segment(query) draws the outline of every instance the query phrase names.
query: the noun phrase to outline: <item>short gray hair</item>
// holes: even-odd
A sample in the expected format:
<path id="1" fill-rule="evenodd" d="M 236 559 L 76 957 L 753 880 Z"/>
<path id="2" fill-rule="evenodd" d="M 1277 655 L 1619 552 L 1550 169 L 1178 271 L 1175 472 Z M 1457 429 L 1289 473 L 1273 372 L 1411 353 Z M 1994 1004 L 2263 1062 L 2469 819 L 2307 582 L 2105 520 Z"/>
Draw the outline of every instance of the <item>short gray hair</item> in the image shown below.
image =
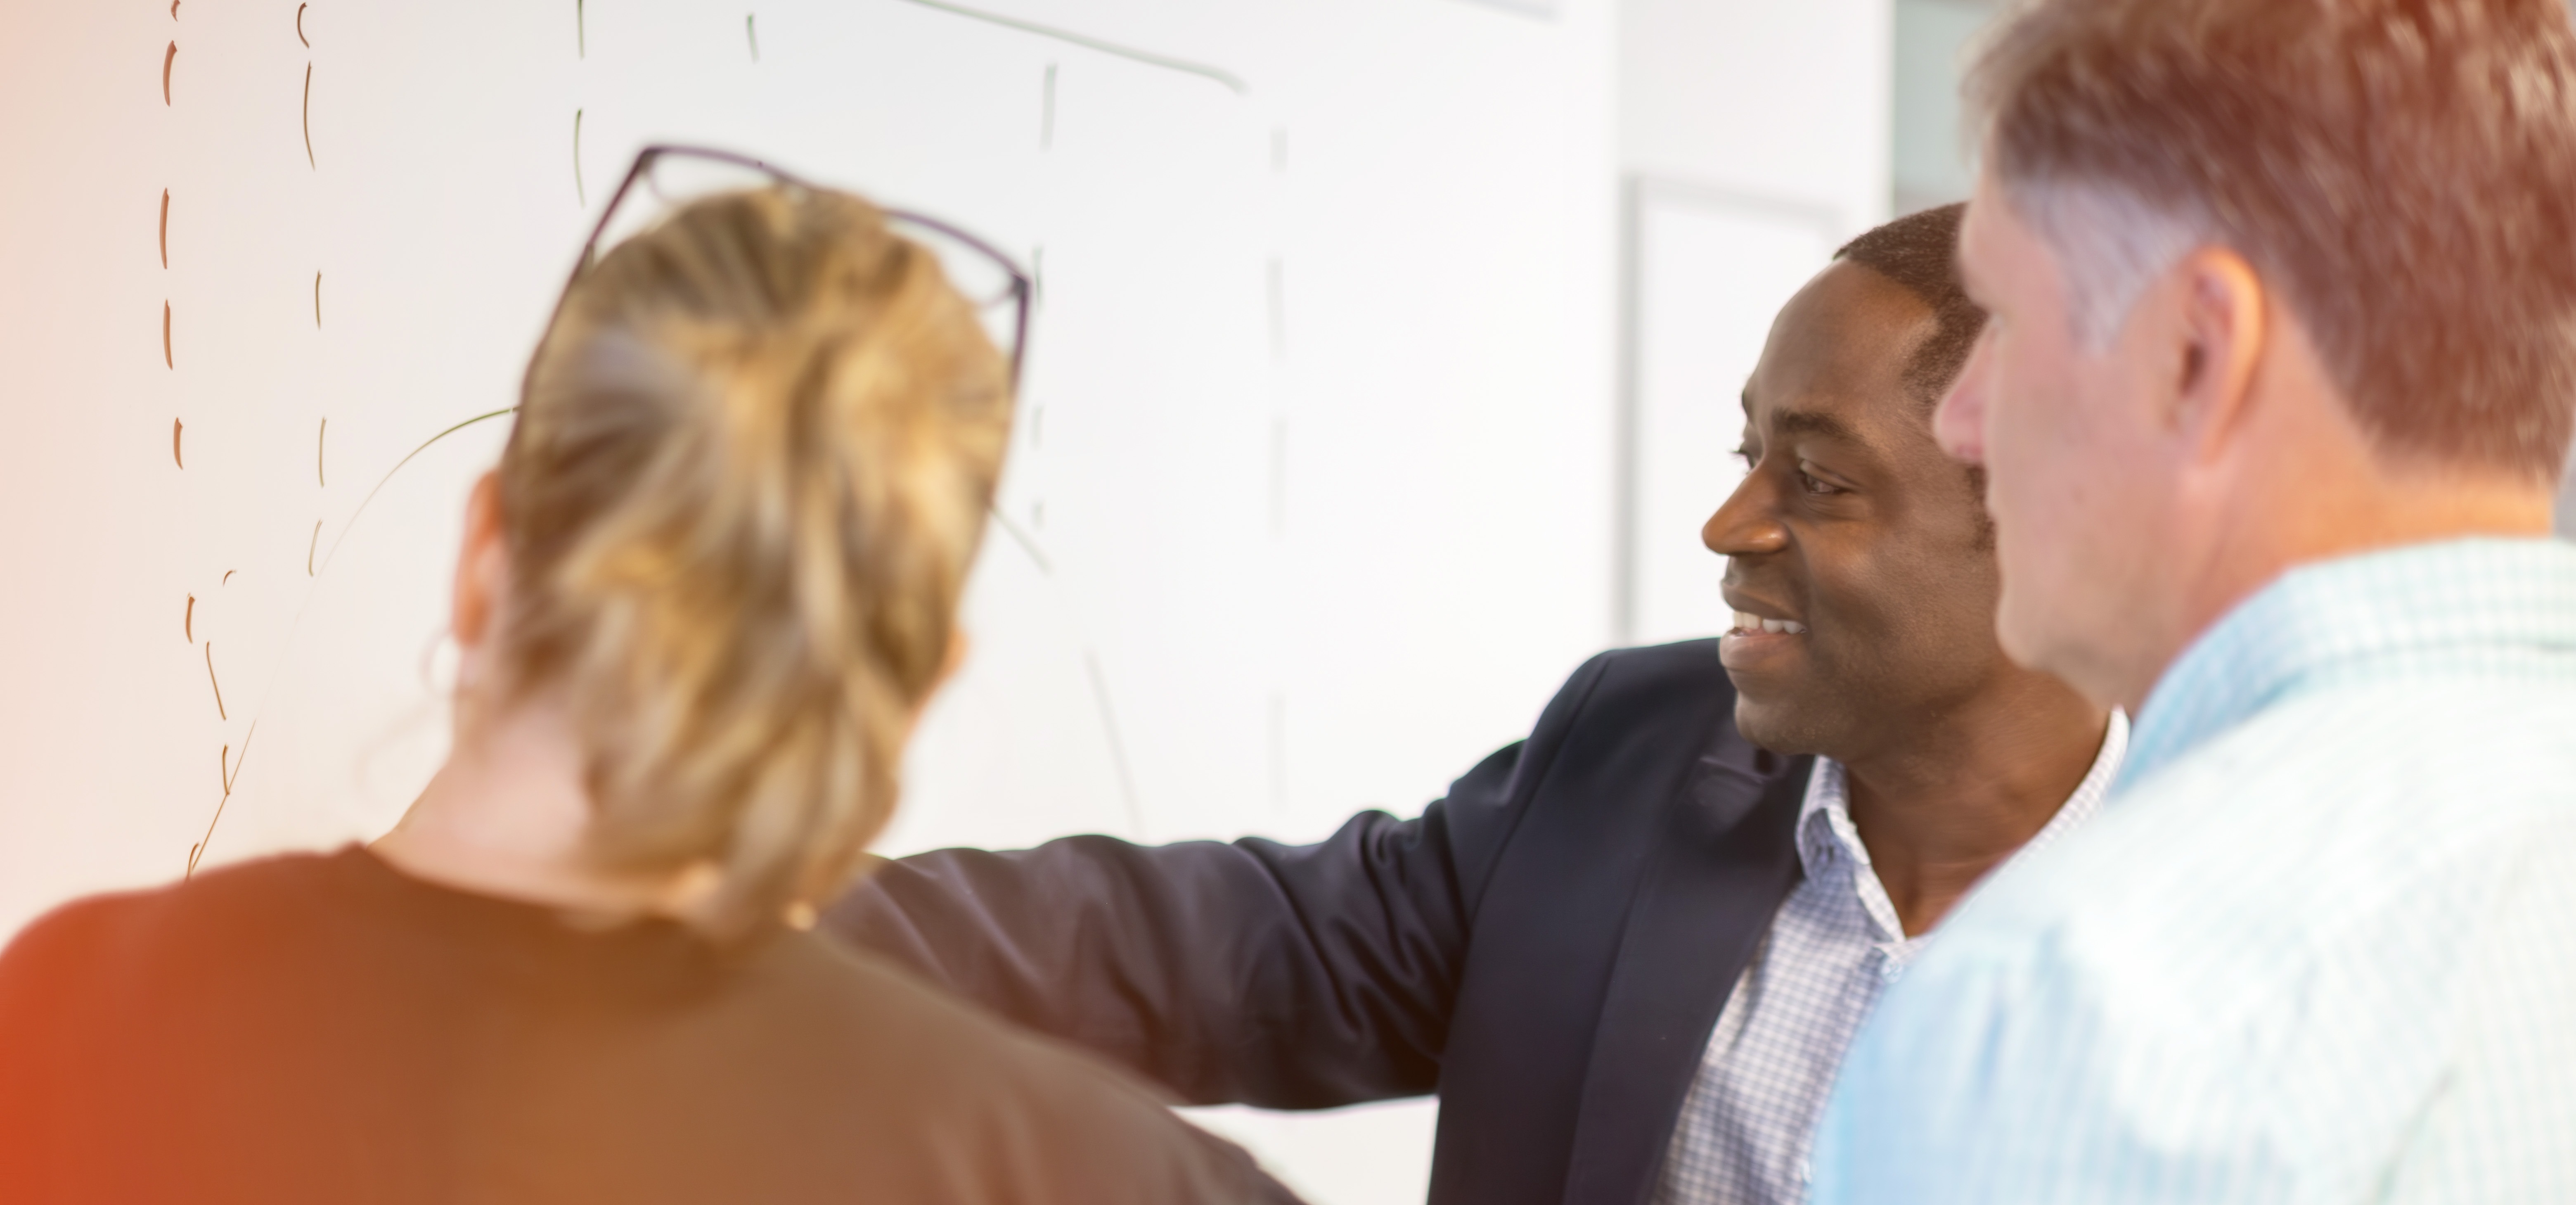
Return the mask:
<path id="1" fill-rule="evenodd" d="M 2556 480 L 2576 421 L 2576 32 L 2564 0 L 2032 0 L 2000 25 L 1971 71 L 1967 96 L 1984 135 L 1988 170 L 2027 220 L 2059 249 L 2078 322 L 2098 341 L 2117 330 L 2141 287 L 2196 239 L 2240 252 L 2299 318 L 2357 420 L 2379 447 L 2414 458 L 2539 482 Z"/>
<path id="2" fill-rule="evenodd" d="M 2070 325 L 2079 343 L 2090 352 L 2106 349 L 2122 327 L 2147 283 L 2196 247 L 2214 240 L 2210 222 L 2196 213 L 2177 213 L 2111 181 L 2035 180 L 2006 184 L 2004 194 L 2018 217 L 2036 231 L 2057 255 Z"/>

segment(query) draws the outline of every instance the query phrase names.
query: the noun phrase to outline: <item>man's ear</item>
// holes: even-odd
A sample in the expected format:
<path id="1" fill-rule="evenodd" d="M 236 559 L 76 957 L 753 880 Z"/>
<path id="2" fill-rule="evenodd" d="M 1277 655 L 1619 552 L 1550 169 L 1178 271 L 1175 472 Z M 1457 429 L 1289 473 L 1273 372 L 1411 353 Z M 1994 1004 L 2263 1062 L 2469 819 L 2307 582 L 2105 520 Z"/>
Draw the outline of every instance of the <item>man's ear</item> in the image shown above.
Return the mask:
<path id="1" fill-rule="evenodd" d="M 2162 400 L 2170 428 L 2190 443 L 2197 459 L 2213 460 L 2243 427 L 2254 399 L 2253 381 L 2271 333 L 2266 292 L 2261 278 L 2241 255 L 2225 247 L 2205 246 L 2182 256 L 2150 293 L 2166 311 L 2165 321 L 2146 325 L 2162 346 L 2153 350 L 2169 358 Z"/>
<path id="2" fill-rule="evenodd" d="M 509 564 L 497 472 L 486 472 L 476 483 L 470 495 L 453 588 L 451 630 L 460 647 L 470 650 L 486 642 L 509 589 Z"/>

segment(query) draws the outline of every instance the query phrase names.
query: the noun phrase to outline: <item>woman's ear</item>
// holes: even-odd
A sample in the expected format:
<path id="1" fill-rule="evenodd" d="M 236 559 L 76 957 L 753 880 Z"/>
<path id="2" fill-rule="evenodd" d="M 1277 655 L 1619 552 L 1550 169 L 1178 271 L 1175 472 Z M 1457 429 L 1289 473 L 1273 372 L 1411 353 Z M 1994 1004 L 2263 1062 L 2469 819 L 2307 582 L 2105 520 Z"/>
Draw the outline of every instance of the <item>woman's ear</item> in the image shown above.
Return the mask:
<path id="1" fill-rule="evenodd" d="M 470 494 L 453 587 L 451 630 L 463 654 L 469 659 L 487 640 L 509 590 L 509 566 L 497 472 L 487 472 L 478 479 Z"/>

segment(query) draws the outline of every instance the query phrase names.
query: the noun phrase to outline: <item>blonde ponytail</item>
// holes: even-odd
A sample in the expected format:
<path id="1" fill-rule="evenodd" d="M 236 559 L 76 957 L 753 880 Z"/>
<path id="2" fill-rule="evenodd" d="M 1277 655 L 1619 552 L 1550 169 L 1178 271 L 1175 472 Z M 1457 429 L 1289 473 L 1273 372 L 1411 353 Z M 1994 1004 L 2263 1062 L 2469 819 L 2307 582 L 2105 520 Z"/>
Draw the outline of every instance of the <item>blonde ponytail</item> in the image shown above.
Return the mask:
<path id="1" fill-rule="evenodd" d="M 930 253 L 890 232 L 876 209 L 849 195 L 781 187 L 702 200 L 610 251 L 573 286 L 534 363 L 499 476 L 514 582 L 503 645 L 517 691 L 562 690 L 587 749 L 593 856 L 612 870 L 665 874 L 712 864 L 720 878 L 689 922 L 715 938 L 731 938 L 838 888 L 892 812 L 904 739 L 946 663 L 956 608 L 1007 444 L 1010 405 L 1005 364 Z"/>

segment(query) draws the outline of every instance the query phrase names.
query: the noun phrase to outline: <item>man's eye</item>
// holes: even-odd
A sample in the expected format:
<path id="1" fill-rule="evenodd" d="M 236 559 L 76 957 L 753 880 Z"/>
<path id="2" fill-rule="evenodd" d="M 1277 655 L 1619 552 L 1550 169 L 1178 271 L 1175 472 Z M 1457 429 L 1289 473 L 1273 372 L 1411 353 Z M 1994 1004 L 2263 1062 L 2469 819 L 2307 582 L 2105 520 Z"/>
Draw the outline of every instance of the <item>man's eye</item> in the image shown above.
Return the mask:
<path id="1" fill-rule="evenodd" d="M 1807 471 L 1807 467 L 1802 463 L 1796 473 L 1803 490 L 1809 494 L 1828 495 L 1843 493 L 1847 491 L 1828 482 L 1824 481 Z"/>

